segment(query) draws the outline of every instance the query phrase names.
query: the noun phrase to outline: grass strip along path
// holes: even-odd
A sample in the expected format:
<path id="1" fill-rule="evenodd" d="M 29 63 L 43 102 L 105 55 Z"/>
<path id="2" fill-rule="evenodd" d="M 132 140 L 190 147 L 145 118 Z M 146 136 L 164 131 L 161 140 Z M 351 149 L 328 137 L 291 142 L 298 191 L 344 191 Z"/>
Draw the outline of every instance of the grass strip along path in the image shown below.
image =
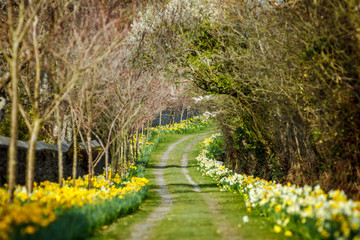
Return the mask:
<path id="1" fill-rule="evenodd" d="M 105 239 L 109 240 L 114 239 L 243 239 L 248 240 L 259 239 L 290 239 L 274 232 L 271 223 L 255 212 L 247 212 L 244 202 L 238 194 L 227 192 L 220 192 L 215 181 L 208 177 L 202 176 L 198 169 L 196 158 L 200 151 L 199 141 L 212 134 L 208 131 L 204 130 L 195 134 L 187 135 L 167 135 L 152 154 L 146 172 L 146 176 L 150 181 L 150 188 L 147 198 L 143 203 L 139 211 L 120 219 L 110 226 L 106 226 L 90 239 L 95 240 Z M 298 239 L 295 235 L 291 239 Z"/>

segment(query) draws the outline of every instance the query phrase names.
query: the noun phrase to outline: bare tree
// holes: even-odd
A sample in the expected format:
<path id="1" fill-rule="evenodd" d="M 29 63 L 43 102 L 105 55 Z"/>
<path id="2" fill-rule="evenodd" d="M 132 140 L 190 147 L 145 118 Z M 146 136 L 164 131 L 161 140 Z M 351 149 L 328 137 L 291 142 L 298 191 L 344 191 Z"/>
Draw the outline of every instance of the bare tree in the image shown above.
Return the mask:
<path id="1" fill-rule="evenodd" d="M 15 186 L 15 182 L 16 176 L 15 176 L 17 153 L 17 147 L 18 113 L 19 98 L 18 93 L 19 78 L 20 78 L 19 72 L 21 67 L 24 62 L 24 58 L 27 54 L 23 52 L 25 48 L 24 39 L 30 30 L 33 23 L 35 28 L 38 20 L 37 15 L 44 2 L 45 1 L 37 1 L 33 2 L 29 5 L 22 1 L 18 4 L 9 0 L 6 2 L 7 6 L 7 18 L 9 30 L 8 49 L 4 49 L 0 44 L 0 50 L 4 56 L 9 65 L 10 87 L 8 84 L 9 91 L 8 91 L 12 101 L 11 112 L 11 121 L 10 142 L 8 158 L 8 186 L 9 197 L 8 201 L 12 202 L 14 196 L 13 193 Z M 7 82 L 7 77 L 5 74 L 5 78 L 0 82 L 3 84 Z M 38 124 L 34 124 L 34 128 L 38 128 Z M 37 47 L 35 45 L 33 50 L 37 51 Z"/>

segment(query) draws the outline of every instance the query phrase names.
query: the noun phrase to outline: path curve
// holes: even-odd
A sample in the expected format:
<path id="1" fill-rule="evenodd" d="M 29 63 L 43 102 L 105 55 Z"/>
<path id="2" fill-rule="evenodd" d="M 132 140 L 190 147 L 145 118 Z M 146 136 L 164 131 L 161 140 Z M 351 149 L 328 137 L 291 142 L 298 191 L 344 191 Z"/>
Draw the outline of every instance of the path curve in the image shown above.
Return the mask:
<path id="1" fill-rule="evenodd" d="M 155 209 L 149 216 L 146 220 L 140 223 L 133 226 L 131 232 L 131 238 L 129 238 L 133 240 L 144 239 L 148 239 L 150 235 L 152 229 L 156 226 L 157 222 L 158 222 L 164 218 L 166 214 L 170 212 L 173 200 L 171 196 L 168 191 L 168 188 L 165 181 L 164 176 L 164 170 L 168 160 L 169 154 L 178 144 L 186 140 L 192 136 L 187 136 L 170 145 L 166 151 L 163 155 L 157 169 L 154 169 L 155 180 L 158 188 L 157 190 L 161 197 L 161 201 L 160 206 Z"/>
<path id="2" fill-rule="evenodd" d="M 189 152 L 193 145 L 200 141 L 204 138 L 203 134 L 198 138 L 196 139 L 188 145 L 187 146 L 183 154 L 182 160 L 181 161 L 182 167 L 182 171 L 184 174 L 189 183 L 194 186 L 194 191 L 199 192 L 201 192 L 200 187 L 200 186 L 195 183 L 192 179 L 189 174 L 189 172 L 187 168 L 188 162 L 188 158 L 187 156 Z"/>
<path id="3" fill-rule="evenodd" d="M 241 239 L 234 231 L 232 226 L 228 222 L 225 216 L 221 213 L 217 202 L 206 194 L 202 194 L 203 198 L 205 201 L 208 208 L 212 214 L 216 216 L 216 222 L 218 227 L 218 231 L 222 234 L 224 239 L 229 239 L 234 240 Z M 187 168 L 188 162 L 188 154 L 193 145 L 200 141 L 205 137 L 203 136 L 200 137 L 196 139 L 187 146 L 183 154 L 183 156 L 181 161 L 182 167 L 182 171 L 184 174 L 189 183 L 194 186 L 193 187 L 195 192 L 201 193 L 201 190 L 199 185 L 194 182 L 189 174 L 189 172 Z"/>

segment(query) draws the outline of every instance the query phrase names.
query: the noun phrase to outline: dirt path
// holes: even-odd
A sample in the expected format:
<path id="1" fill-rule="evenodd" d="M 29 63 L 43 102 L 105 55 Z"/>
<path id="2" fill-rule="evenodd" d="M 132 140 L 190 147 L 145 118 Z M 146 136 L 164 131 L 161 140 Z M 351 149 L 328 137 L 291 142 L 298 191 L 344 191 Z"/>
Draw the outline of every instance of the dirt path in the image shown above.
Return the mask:
<path id="1" fill-rule="evenodd" d="M 159 207 L 155 209 L 145 221 L 137 224 L 132 227 L 131 235 L 131 239 L 135 240 L 144 239 L 148 239 L 151 233 L 152 228 L 161 220 L 162 220 L 171 209 L 171 207 L 173 200 L 171 196 L 168 191 L 168 188 L 165 181 L 164 176 L 164 170 L 168 160 L 169 154 L 178 144 L 188 139 L 191 136 L 188 136 L 181 139 L 169 146 L 165 153 L 164 153 L 158 166 L 154 171 L 155 178 L 158 188 L 157 190 L 161 197 L 161 203 Z"/>
<path id="2" fill-rule="evenodd" d="M 198 197 L 203 197 L 209 210 L 214 216 L 218 224 L 217 228 L 218 227 L 217 231 L 222 234 L 224 239 L 235 239 L 233 240 L 240 239 L 238 240 L 243 239 L 237 235 L 233 230 L 233 226 L 231 226 L 228 222 L 225 216 L 221 214 L 220 209 L 216 200 L 211 197 L 207 194 L 205 193 Z M 188 144 L 185 150 L 181 161 L 182 171 L 188 181 L 193 187 L 195 192 L 201 193 L 201 189 L 199 185 L 193 181 L 193 180 L 189 174 L 189 172 L 187 168 L 188 164 L 188 154 L 190 150 L 193 146 L 204 138 L 203 134 L 202 136 L 196 139 L 192 142 Z"/>
<path id="3" fill-rule="evenodd" d="M 198 142 L 211 133 L 202 132 L 189 135 L 174 135 L 166 136 L 151 155 L 149 164 L 146 170 L 146 176 L 150 181 L 150 188 L 148 196 L 138 211 L 133 214 L 120 218 L 117 222 L 105 227 L 90 239 L 94 240 L 143 239 L 159 240 L 178 239 L 201 240 L 233 240 L 241 239 L 248 240 L 288 240 L 284 235 L 275 233 L 270 222 L 255 212 L 248 212 L 242 198 L 237 194 L 226 192 L 220 192 L 216 182 L 210 178 L 202 175 L 198 170 L 196 158 L 200 152 Z M 300 239 L 293 236 L 293 240 Z"/>
<path id="4" fill-rule="evenodd" d="M 194 191 L 199 192 L 201 192 L 200 187 L 200 186 L 193 181 L 189 174 L 189 172 L 187 168 L 188 162 L 188 154 L 190 150 L 193 146 L 204 138 L 203 133 L 200 137 L 196 139 L 188 145 L 187 146 L 185 150 L 181 161 L 182 171 L 189 183 L 194 186 Z"/>

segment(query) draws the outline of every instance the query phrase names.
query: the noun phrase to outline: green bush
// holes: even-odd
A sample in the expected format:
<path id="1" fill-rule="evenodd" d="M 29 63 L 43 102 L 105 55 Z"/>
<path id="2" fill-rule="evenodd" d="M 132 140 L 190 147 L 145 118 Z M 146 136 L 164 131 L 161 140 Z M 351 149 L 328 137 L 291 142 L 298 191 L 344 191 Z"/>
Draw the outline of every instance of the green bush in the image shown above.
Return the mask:
<path id="1" fill-rule="evenodd" d="M 183 40 L 187 41 L 188 50 L 185 58 L 179 58 L 179 66 L 189 68 L 188 74 L 203 94 L 214 95 L 208 102 L 209 111 L 217 109 L 216 119 L 224 136 L 227 154 L 227 163 L 233 170 L 265 178 L 302 185 L 307 184 L 314 185 L 319 183 L 323 189 L 342 188 L 350 197 L 359 198 L 360 144 L 360 102 L 358 94 L 360 90 L 359 78 L 360 74 L 360 13 L 357 1 L 349 0 L 289 1 L 272 6 L 267 4 L 257 5 L 240 1 L 228 1 L 223 4 L 225 10 L 222 18 L 215 22 L 204 22 L 191 29 L 183 35 Z"/>

